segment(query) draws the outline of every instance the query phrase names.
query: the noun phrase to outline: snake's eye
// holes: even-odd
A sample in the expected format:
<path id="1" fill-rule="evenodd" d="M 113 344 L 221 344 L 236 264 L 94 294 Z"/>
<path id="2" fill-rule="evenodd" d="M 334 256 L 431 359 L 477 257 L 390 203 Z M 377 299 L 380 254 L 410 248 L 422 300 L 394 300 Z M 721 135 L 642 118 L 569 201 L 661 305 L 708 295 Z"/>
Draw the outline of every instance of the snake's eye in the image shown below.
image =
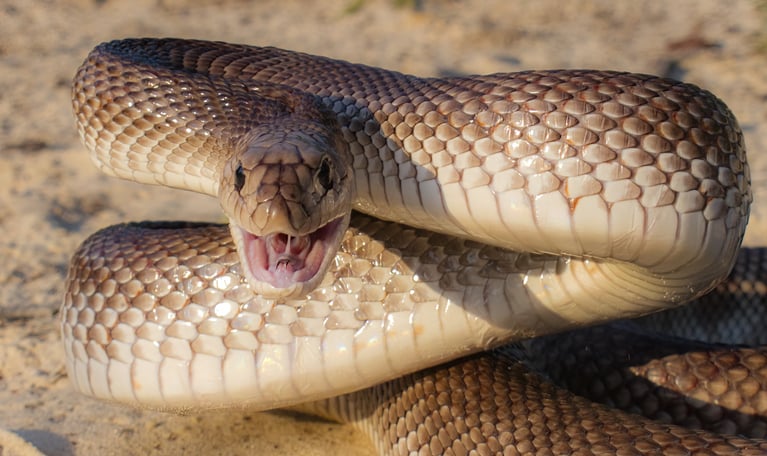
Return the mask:
<path id="1" fill-rule="evenodd" d="M 329 159 L 325 158 L 321 162 L 317 171 L 316 176 L 318 182 L 324 189 L 329 190 L 333 187 L 333 182 L 331 174 L 332 168 L 331 164 Z"/>
<path id="2" fill-rule="evenodd" d="M 244 170 L 241 163 L 239 163 L 235 171 L 235 181 L 234 185 L 235 189 L 239 194 L 245 183 L 245 175 Z"/>

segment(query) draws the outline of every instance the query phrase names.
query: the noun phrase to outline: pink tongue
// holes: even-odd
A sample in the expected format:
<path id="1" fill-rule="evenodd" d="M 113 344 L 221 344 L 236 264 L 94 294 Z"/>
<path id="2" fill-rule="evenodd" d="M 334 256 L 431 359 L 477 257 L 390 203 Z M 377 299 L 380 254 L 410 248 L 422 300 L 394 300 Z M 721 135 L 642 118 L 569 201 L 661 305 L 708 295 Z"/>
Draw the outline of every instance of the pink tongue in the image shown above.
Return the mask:
<path id="1" fill-rule="evenodd" d="M 295 237 L 281 233 L 277 233 L 266 237 L 267 264 L 267 268 L 277 275 L 291 274 L 297 270 L 302 269 L 311 244 L 309 236 L 303 236 Z"/>

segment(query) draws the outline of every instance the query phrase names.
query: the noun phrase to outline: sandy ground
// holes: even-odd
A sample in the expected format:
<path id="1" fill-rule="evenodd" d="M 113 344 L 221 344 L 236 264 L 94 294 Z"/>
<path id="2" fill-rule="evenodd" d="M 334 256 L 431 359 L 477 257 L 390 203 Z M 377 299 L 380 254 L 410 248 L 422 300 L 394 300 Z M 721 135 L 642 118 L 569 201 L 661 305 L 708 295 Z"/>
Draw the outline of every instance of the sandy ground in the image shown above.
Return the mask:
<path id="1" fill-rule="evenodd" d="M 767 15 L 763 1 L 710 1 L 640 2 L 539 0 L 535 2 L 459 0 L 410 2 L 359 0 L 308 1 L 142 0 L 127 2 L 105 0 L 1 0 L 0 5 L 0 230 L 0 425 L 50 455 L 133 454 L 373 454 L 373 446 L 351 428 L 284 412 L 255 413 L 241 410 L 183 416 L 131 409 L 103 403 L 73 393 L 63 366 L 57 319 L 67 261 L 79 242 L 102 226 L 128 220 L 168 218 L 200 220 L 220 220 L 217 202 L 198 195 L 138 185 L 99 175 L 77 139 L 69 104 L 69 84 L 74 71 L 90 49 L 100 41 L 132 36 L 173 36 L 269 45 L 321 54 L 422 75 L 481 73 L 527 69 L 590 67 L 660 74 L 683 79 L 708 88 L 730 104 L 746 133 L 757 200 L 746 242 L 753 245 L 766 243 L 762 227 L 767 211 L 758 200 L 767 184 L 767 160 L 761 157 L 767 143 Z M 7 434 L 0 433 L 4 456 L 24 452 Z"/>

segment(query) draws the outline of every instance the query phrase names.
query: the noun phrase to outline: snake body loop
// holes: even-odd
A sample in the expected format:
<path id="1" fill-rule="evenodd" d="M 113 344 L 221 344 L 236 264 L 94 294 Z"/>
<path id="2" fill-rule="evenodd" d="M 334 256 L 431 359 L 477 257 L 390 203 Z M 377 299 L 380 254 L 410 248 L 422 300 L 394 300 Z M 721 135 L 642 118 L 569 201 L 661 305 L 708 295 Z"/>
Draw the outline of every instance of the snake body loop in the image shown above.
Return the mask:
<path id="1" fill-rule="evenodd" d="M 175 409 L 245 404 L 262 408 L 285 406 L 345 394 L 512 341 L 609 320 L 640 315 L 685 302 L 709 291 L 731 270 L 747 221 L 751 195 L 742 133 L 729 109 L 713 95 L 689 84 L 644 75 L 585 70 L 547 71 L 449 78 L 424 78 L 283 50 L 187 40 L 149 39 L 109 42 L 94 48 L 74 78 L 73 105 L 81 136 L 99 169 L 118 177 L 203 192 L 219 198 L 230 225 L 144 224 L 112 227 L 87 240 L 72 259 L 61 320 L 70 373 L 78 390 L 103 398 Z M 465 432 L 427 419 L 424 411 L 416 421 L 431 428 L 404 432 L 395 418 L 398 438 L 382 438 L 382 447 L 444 449 L 486 430 L 479 422 L 465 424 Z M 424 385 L 447 385 L 457 370 L 482 378 L 494 362 L 513 363 L 505 354 L 483 355 L 434 371 L 446 381 L 414 376 L 416 399 L 442 401 Z M 690 431 L 688 442 L 714 447 L 721 439 Z M 498 427 L 489 434 L 500 447 L 514 445 Z M 347 395 L 324 410 L 337 410 L 362 399 Z M 480 382 L 478 394 L 513 381 L 505 377 L 489 386 Z M 358 420 L 361 411 L 325 414 Z M 646 429 L 648 423 L 626 420 L 627 429 Z M 500 405 L 498 417 L 512 413 L 510 405 Z M 659 443 L 652 432 L 637 440 Z"/>

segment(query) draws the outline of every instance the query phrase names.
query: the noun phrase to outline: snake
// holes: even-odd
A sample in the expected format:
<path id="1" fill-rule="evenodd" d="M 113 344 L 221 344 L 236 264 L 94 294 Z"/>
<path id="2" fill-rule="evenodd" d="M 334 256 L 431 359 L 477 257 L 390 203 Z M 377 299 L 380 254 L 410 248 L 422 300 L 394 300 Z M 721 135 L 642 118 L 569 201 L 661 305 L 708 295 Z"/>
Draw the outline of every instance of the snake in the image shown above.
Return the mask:
<path id="1" fill-rule="evenodd" d="M 99 170 L 122 179 L 203 193 L 218 198 L 228 224 L 177 221 L 128 223 L 105 228 L 86 240 L 71 259 L 60 316 L 68 373 L 76 390 L 100 399 L 177 412 L 244 406 L 259 410 L 291 407 L 350 423 L 369 433 L 381 454 L 761 454 L 767 443 L 734 435 L 742 430 L 724 429 L 724 434 L 653 421 L 601 405 L 559 388 L 531 367 L 549 355 L 525 355 L 539 337 L 673 308 L 706 295 L 743 262 L 753 262 L 759 252 L 740 248 L 752 199 L 743 135 L 733 114 L 719 98 L 695 85 L 649 75 L 597 70 L 554 70 L 428 78 L 281 49 L 192 39 L 121 39 L 96 46 L 73 78 L 72 103 L 80 136 Z M 745 359 L 748 380 L 759 376 L 758 352 Z M 759 406 L 760 389 L 738 413 L 749 414 Z M 641 336 L 598 336 L 596 340 L 636 340 Z M 714 388 L 713 401 L 735 394 Z"/>

